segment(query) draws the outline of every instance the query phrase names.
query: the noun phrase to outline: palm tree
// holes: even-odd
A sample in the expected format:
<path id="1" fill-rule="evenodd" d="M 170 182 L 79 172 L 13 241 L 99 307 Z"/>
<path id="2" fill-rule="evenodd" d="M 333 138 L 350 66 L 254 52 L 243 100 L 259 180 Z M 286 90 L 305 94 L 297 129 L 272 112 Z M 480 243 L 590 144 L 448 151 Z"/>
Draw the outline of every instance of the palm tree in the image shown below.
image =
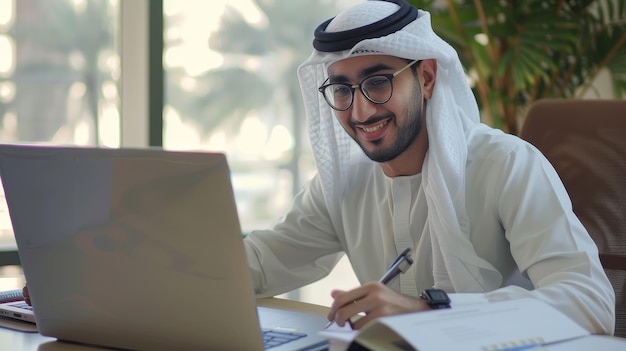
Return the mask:
<path id="1" fill-rule="evenodd" d="M 99 67 L 101 55 L 104 51 L 112 48 L 114 33 L 114 7 L 106 0 L 88 0 L 79 12 L 69 0 L 22 0 L 17 3 L 18 22 L 14 32 L 18 48 L 18 63 L 15 75 L 18 99 L 18 114 L 21 121 L 29 120 L 29 123 L 20 123 L 20 140 L 48 141 L 61 125 L 66 124 L 67 112 L 65 108 L 69 85 L 78 80 L 85 84 L 85 98 L 87 109 L 93 120 L 94 132 L 92 136 L 94 145 L 99 145 L 98 116 L 98 102 L 102 94 L 101 86 L 104 79 L 112 77 Z M 46 82 L 49 86 L 31 83 L 32 78 Z M 72 58 L 80 63 L 71 65 Z M 49 115 L 46 110 L 57 110 Z M 43 125 L 45 130 L 38 131 Z"/>
<path id="2" fill-rule="evenodd" d="M 473 84 L 473 89 L 480 106 L 483 121 L 512 134 L 517 134 L 527 107 L 535 100 L 543 98 L 578 98 L 588 91 L 600 72 L 607 71 L 611 77 L 615 98 L 622 98 L 626 91 L 626 4 L 620 0 L 517 0 L 513 1 L 485 0 L 438 1 L 434 0 L 409 0 L 414 6 L 431 11 L 434 30 L 457 50 L 463 64 Z"/>
<path id="3" fill-rule="evenodd" d="M 56 45 L 57 49 L 78 53 L 82 58 L 84 64 L 76 70 L 77 77 L 86 85 L 85 97 L 88 110 L 94 120 L 94 132 L 93 136 L 95 145 L 99 144 L 98 102 L 102 94 L 101 84 L 108 75 L 99 68 L 100 58 L 104 51 L 112 47 L 114 38 L 113 23 L 115 18 L 113 8 L 107 0 L 90 0 L 85 2 L 84 9 L 79 12 L 67 1 L 56 3 L 56 6 L 50 6 L 54 26 L 52 27 L 53 31 L 47 31 L 49 39 Z"/>
<path id="4" fill-rule="evenodd" d="M 49 48 L 49 42 L 40 38 L 48 24 L 48 18 L 44 9 L 45 2 L 41 0 L 28 0 L 16 2 L 16 21 L 10 32 L 16 42 L 16 63 L 15 70 L 11 78 L 15 83 L 15 98 L 7 104 L 6 110 L 14 109 L 18 118 L 17 122 L 16 138 L 21 141 L 49 141 L 64 121 L 67 111 L 65 103 L 68 89 L 71 84 L 68 78 L 71 74 L 66 54 L 60 54 Z"/>
<path id="5" fill-rule="evenodd" d="M 278 98 L 282 98 L 286 105 L 294 137 L 294 143 L 291 158 L 286 166 L 293 175 L 293 193 L 300 189 L 300 177 L 298 164 L 302 149 L 302 133 L 305 117 L 296 70 L 311 52 L 311 43 L 313 30 L 320 22 L 336 13 L 337 8 L 333 0 L 312 0 L 304 1 L 282 0 L 252 0 L 265 16 L 266 25 L 260 27 L 250 24 L 236 11 L 230 10 L 223 16 L 220 28 L 209 38 L 211 48 L 224 54 L 226 63 L 223 67 L 208 72 L 203 76 L 198 78 L 206 89 L 206 94 L 200 98 L 190 97 L 181 104 L 174 106 L 184 115 L 197 115 L 199 108 L 204 116 L 211 116 L 200 121 L 205 132 L 209 132 L 218 126 L 230 125 L 236 128 L 250 111 L 257 110 L 270 105 Z M 257 68 L 247 68 L 242 62 L 252 57 L 257 58 L 262 64 Z M 168 79 L 176 80 L 176 72 L 168 71 Z M 173 90 L 168 90 L 168 94 L 181 94 Z"/>

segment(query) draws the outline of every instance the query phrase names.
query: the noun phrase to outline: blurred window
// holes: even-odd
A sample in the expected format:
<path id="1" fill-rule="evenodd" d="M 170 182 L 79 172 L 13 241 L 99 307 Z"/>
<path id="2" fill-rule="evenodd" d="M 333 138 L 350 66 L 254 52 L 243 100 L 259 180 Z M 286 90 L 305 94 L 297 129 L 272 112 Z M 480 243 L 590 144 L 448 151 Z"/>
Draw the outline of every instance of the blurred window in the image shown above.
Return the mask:
<path id="1" fill-rule="evenodd" d="M 164 0 L 164 52 L 163 61 L 165 70 L 164 147 L 170 149 L 194 149 L 226 152 L 232 169 L 234 190 L 244 231 L 266 227 L 287 211 L 294 195 L 313 174 L 315 168 L 305 131 L 306 121 L 295 69 L 310 55 L 312 48 L 312 33 L 318 24 L 337 13 L 341 7 L 345 7 L 358 1 L 314 0 L 301 1 L 285 0 L 268 1 L 238 0 Z"/>
<path id="2" fill-rule="evenodd" d="M 120 73 L 119 54 L 116 46 L 118 30 L 118 0 L 0 0 L 0 143 L 35 143 L 118 147 L 120 138 L 119 99 L 117 85 Z M 15 245 L 3 193 L 0 208 L 0 249 Z"/>
<path id="3" fill-rule="evenodd" d="M 172 150 L 224 151 L 229 159 L 240 218 L 244 231 L 267 227 L 288 210 L 294 195 L 314 173 L 315 167 L 305 131 L 306 121 L 295 69 L 310 55 L 313 29 L 322 21 L 360 0 L 268 0 L 163 0 L 163 17 L 165 101 L 155 101 L 163 106 L 163 147 Z M 120 43 L 128 43 L 146 28 L 131 27 L 145 25 L 136 13 L 127 15 L 134 19 L 128 22 L 119 13 L 132 8 L 131 12 L 157 6 L 149 0 L 125 5 L 118 0 L 0 0 L 0 143 L 32 143 L 118 147 L 129 144 L 143 146 L 142 120 L 135 111 L 121 117 L 121 83 L 144 78 L 131 70 L 122 73 Z M 0 250 L 16 248 L 3 194 L 0 188 Z M 130 54 L 135 61 L 146 54 L 146 66 L 153 64 L 145 51 L 137 55 Z M 149 96 L 147 91 L 132 91 L 134 97 Z M 126 96 L 126 107 L 140 99 Z"/>

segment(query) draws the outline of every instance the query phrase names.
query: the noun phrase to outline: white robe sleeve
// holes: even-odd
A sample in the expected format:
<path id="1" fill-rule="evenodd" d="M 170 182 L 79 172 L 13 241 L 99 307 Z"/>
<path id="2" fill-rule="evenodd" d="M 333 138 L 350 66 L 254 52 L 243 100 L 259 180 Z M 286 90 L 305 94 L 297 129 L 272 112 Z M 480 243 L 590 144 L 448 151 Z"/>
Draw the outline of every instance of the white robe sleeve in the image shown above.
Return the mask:
<path id="1" fill-rule="evenodd" d="M 497 203 L 499 218 L 505 231 L 505 236 L 510 244 L 510 250 L 519 270 L 531 280 L 534 289 L 530 290 L 511 285 L 486 293 L 486 297 L 491 301 L 529 297 L 537 298 L 557 308 L 590 332 L 602 334 L 612 334 L 614 330 L 614 310 L 615 298 L 613 288 L 600 263 L 597 247 L 578 218 L 574 215 L 569 197 L 557 174 L 547 160 L 530 145 L 519 145 L 499 167 L 505 170 L 499 180 L 492 183 L 492 191 L 498 192 Z"/>
<path id="2" fill-rule="evenodd" d="M 290 211 L 276 224 L 271 229 L 252 231 L 244 240 L 246 252 L 255 291 L 258 297 L 277 295 L 316 281 L 328 275 L 332 269 L 343 255 L 343 250 L 333 228 L 327 211 L 318 177 L 314 177 L 295 198 Z"/>

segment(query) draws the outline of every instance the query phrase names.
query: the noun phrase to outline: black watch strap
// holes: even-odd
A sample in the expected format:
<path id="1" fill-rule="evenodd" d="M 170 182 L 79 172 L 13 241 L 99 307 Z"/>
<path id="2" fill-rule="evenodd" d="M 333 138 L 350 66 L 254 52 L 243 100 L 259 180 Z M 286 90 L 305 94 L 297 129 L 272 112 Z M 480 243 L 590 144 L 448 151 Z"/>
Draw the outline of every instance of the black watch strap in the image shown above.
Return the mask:
<path id="1" fill-rule="evenodd" d="M 451 301 L 447 294 L 444 290 L 438 289 L 425 289 L 421 294 L 422 299 L 426 300 L 427 304 L 433 309 L 440 309 L 451 308 L 450 303 Z"/>

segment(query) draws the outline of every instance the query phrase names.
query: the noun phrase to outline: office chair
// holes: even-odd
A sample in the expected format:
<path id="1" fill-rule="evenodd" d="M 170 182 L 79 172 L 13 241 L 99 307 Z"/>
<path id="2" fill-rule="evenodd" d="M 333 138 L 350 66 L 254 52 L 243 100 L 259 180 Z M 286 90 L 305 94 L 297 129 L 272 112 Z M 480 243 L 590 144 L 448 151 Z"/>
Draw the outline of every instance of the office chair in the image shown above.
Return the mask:
<path id="1" fill-rule="evenodd" d="M 611 282 L 616 294 L 616 336 L 626 337 L 626 100 L 566 100 L 548 99 L 535 102 L 528 111 L 520 136 L 538 148 L 552 164 L 563 182 L 572 202 L 574 211 L 588 231 L 599 248 L 601 263 Z"/>

